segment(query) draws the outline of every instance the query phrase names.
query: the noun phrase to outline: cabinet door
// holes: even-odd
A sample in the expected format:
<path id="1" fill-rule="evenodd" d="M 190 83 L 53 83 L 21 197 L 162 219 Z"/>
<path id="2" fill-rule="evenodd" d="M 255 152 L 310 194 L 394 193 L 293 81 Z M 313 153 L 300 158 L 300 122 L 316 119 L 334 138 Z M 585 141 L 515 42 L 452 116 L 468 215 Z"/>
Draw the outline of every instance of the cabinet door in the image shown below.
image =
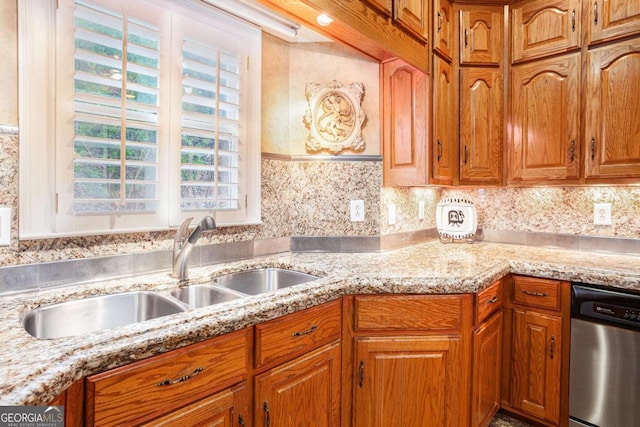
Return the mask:
<path id="1" fill-rule="evenodd" d="M 502 73 L 500 68 L 462 68 L 460 72 L 460 183 L 468 184 L 473 183 L 498 184 L 502 181 L 503 112 L 503 96 Z"/>
<path id="2" fill-rule="evenodd" d="M 249 398 L 245 381 L 242 384 L 215 394 L 178 410 L 170 414 L 142 425 L 141 427 L 205 427 L 242 427 L 251 425 L 251 421 L 249 417 Z"/>
<path id="3" fill-rule="evenodd" d="M 580 0 L 524 0 L 512 5 L 512 61 L 515 62 L 549 55 L 555 53 L 567 51 L 579 47 L 580 37 Z"/>
<path id="4" fill-rule="evenodd" d="M 433 111 L 434 131 L 434 135 L 432 143 L 432 177 L 434 183 L 443 184 L 451 184 L 453 179 L 454 171 L 455 117 L 454 102 L 455 84 L 453 72 L 453 68 L 450 63 L 434 55 L 434 107 Z"/>
<path id="5" fill-rule="evenodd" d="M 640 176 L 640 109 L 638 105 L 640 98 L 640 40 L 635 39 L 588 51 L 588 68 L 586 122 L 585 142 L 587 147 L 585 176 L 589 178 L 606 177 L 615 177 L 620 178 Z"/>
<path id="6" fill-rule="evenodd" d="M 590 43 L 608 40 L 629 35 L 640 33 L 640 1 L 636 0 L 594 0 L 589 8 L 589 39 Z"/>
<path id="7" fill-rule="evenodd" d="M 399 25 L 419 39 L 426 42 L 429 37 L 429 0 L 394 0 L 394 22 Z"/>
<path id="8" fill-rule="evenodd" d="M 382 91 L 383 95 L 382 106 L 384 186 L 399 186 L 422 185 L 427 184 L 427 164 L 429 80 L 426 74 L 399 59 L 395 59 L 382 64 Z"/>
<path id="9" fill-rule="evenodd" d="M 339 342 L 334 342 L 305 355 L 256 376 L 255 381 L 254 417 L 256 426 L 284 427 L 310 425 L 321 427 L 340 426 L 341 369 L 341 348 Z"/>
<path id="10" fill-rule="evenodd" d="M 509 178 L 511 182 L 524 181 L 541 181 L 578 179 L 579 170 L 579 76 L 580 54 L 576 53 L 561 57 L 538 61 L 512 67 L 512 139 L 510 149 Z"/>
<path id="11" fill-rule="evenodd" d="M 453 43 L 452 35 L 453 31 L 452 10 L 451 2 L 448 0 L 434 0 L 434 20 L 433 24 L 434 30 L 434 40 L 433 42 L 434 50 L 450 60 L 452 59 Z"/>
<path id="12" fill-rule="evenodd" d="M 560 377 L 562 338 L 562 318 L 534 311 L 515 308 L 513 312 L 513 332 L 512 399 L 515 407 L 525 412 L 554 423 L 559 422 L 560 402 Z"/>
<path id="13" fill-rule="evenodd" d="M 479 7 L 468 7 L 460 11 L 460 64 L 479 65 L 498 65 L 502 64 L 503 51 L 503 7 L 497 7 L 485 6 Z"/>
<path id="14" fill-rule="evenodd" d="M 454 335 L 447 336 L 398 336 L 357 338 L 355 344 L 354 375 L 354 402 L 353 425 L 357 427 L 378 427 L 402 425 L 416 427 L 449 426 L 456 427 L 467 425 L 468 371 L 464 368 L 465 362 L 461 356 L 462 348 L 461 337 Z"/>
<path id="15" fill-rule="evenodd" d="M 489 425 L 500 406 L 501 393 L 500 386 L 502 355 L 502 313 L 498 312 L 488 321 L 482 324 L 473 334 L 472 394 L 471 427 L 485 427 Z"/>

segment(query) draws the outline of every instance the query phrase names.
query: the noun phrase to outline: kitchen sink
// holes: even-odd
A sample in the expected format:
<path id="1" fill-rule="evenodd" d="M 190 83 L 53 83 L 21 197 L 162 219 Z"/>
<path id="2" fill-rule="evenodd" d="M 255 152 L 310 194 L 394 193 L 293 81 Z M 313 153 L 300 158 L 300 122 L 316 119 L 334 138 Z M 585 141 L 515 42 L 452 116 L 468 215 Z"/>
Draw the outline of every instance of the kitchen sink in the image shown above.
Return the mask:
<path id="1" fill-rule="evenodd" d="M 79 335 L 84 333 L 113 328 L 181 312 L 185 310 L 181 303 L 155 293 L 146 291 L 131 292 L 93 297 L 44 306 L 33 310 L 25 314 L 22 320 L 25 330 L 36 338 L 49 339 Z"/>
<path id="2" fill-rule="evenodd" d="M 318 279 L 318 276 L 291 270 L 279 268 L 261 268 L 238 272 L 216 277 L 213 282 L 220 286 L 246 294 L 255 295 L 287 287 L 304 283 Z"/>
<path id="3" fill-rule="evenodd" d="M 242 297 L 242 295 L 237 294 L 222 290 L 208 284 L 196 284 L 172 290 L 171 295 L 181 301 L 193 308 L 199 308 L 225 302 L 234 300 Z"/>

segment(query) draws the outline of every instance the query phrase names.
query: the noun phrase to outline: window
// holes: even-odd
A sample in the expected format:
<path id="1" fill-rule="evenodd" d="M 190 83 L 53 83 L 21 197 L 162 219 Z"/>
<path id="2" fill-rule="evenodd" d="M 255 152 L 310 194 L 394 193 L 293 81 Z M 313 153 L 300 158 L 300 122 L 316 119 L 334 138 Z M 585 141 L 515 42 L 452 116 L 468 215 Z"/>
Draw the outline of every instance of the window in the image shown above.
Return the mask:
<path id="1" fill-rule="evenodd" d="M 260 209 L 260 29 L 196 1 L 94 0 L 61 0 L 58 9 L 32 3 L 53 3 L 20 0 L 20 22 L 31 29 L 20 32 L 21 72 L 21 99 L 27 101 L 21 111 L 21 236 L 30 237 L 162 229 L 179 224 L 185 217 L 213 215 L 219 225 L 259 223 Z"/>

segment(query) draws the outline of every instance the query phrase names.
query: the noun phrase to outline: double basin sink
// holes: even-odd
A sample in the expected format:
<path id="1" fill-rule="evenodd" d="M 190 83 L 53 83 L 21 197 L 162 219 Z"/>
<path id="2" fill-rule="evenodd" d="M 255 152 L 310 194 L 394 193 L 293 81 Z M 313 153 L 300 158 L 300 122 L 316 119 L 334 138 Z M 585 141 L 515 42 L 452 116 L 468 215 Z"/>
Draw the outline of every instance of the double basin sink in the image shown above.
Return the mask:
<path id="1" fill-rule="evenodd" d="M 34 337 L 42 339 L 51 339 L 79 335 L 85 333 L 109 329 L 181 312 L 191 309 L 208 306 L 288 287 L 315 280 L 317 276 L 296 271 L 279 268 L 261 268 L 232 273 L 214 278 L 210 283 L 196 284 L 171 290 L 168 296 L 152 291 L 137 291 L 86 298 L 41 307 L 28 312 L 23 316 L 22 321 L 25 330 Z"/>

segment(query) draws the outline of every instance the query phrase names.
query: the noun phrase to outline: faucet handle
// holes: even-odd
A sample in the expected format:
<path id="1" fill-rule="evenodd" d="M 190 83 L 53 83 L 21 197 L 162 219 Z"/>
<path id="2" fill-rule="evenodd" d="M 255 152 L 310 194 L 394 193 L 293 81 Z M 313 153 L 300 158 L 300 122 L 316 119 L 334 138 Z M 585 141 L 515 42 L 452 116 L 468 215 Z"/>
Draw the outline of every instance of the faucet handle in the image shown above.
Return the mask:
<path id="1" fill-rule="evenodd" d="M 175 235 L 174 240 L 174 242 L 179 243 L 181 243 L 185 241 L 187 237 L 188 231 L 190 224 L 193 219 L 193 217 L 189 217 L 183 221 Z"/>

